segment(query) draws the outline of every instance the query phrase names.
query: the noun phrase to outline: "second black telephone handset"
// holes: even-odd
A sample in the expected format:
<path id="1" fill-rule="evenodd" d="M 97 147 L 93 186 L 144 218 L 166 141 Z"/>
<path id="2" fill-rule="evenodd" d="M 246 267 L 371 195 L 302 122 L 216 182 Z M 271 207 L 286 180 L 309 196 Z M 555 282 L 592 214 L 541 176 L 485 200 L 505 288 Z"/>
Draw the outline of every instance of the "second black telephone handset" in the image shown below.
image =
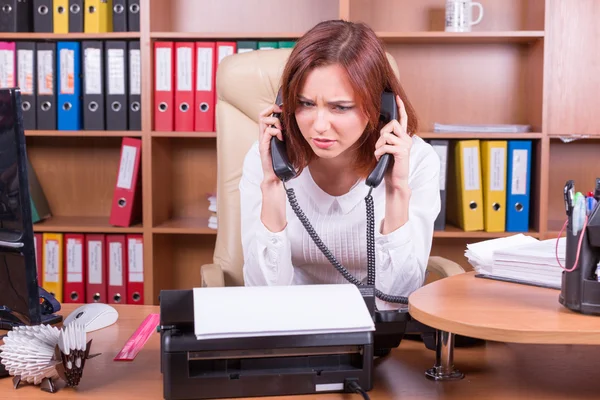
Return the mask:
<path id="1" fill-rule="evenodd" d="M 284 140 L 280 141 L 277 137 L 272 137 L 270 145 L 273 169 L 275 173 L 283 182 L 290 205 L 301 222 L 317 246 L 323 253 L 334 267 L 351 283 L 360 286 L 365 285 L 342 266 L 321 240 L 298 204 L 295 194 L 294 189 L 285 187 L 285 183 L 296 176 L 296 170 L 289 161 Z M 375 255 L 374 224 L 374 208 L 371 193 L 382 181 L 386 171 L 390 166 L 392 159 L 390 154 L 383 154 L 373 170 L 366 179 L 366 183 L 370 188 L 365 199 L 367 210 L 367 257 L 368 261 L 367 272 L 367 285 L 375 287 Z M 398 111 L 394 93 L 384 91 L 381 98 L 380 121 L 386 123 L 394 119 L 398 120 Z M 375 296 L 384 301 L 395 303 L 408 304 L 408 298 L 403 296 L 394 296 L 383 293 L 375 288 Z M 281 90 L 277 93 L 276 104 L 281 108 L 283 104 Z M 280 117 L 280 113 L 273 113 L 273 116 Z M 285 132 L 282 133 L 285 141 Z"/>

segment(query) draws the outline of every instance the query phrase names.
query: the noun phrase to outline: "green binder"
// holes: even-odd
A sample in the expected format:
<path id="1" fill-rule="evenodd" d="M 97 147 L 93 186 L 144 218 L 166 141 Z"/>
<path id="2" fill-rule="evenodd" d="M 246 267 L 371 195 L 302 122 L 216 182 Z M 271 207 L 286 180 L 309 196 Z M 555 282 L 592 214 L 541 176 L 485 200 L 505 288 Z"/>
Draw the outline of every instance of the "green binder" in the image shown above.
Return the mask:
<path id="1" fill-rule="evenodd" d="M 28 177 L 30 196 L 30 200 L 32 216 L 32 223 L 35 223 L 47 218 L 51 217 L 51 214 L 47 199 L 45 195 L 35 172 L 28 158 L 27 160 Z"/>

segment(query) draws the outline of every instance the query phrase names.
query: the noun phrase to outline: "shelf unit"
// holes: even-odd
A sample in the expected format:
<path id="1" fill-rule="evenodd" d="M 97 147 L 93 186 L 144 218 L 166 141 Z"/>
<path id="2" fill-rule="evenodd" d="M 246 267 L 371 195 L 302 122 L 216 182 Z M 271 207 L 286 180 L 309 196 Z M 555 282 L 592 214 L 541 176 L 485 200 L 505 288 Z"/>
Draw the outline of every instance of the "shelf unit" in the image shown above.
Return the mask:
<path id="1" fill-rule="evenodd" d="M 593 51 L 591 39 L 600 36 L 600 7 L 592 0 L 569 2 L 557 0 L 480 0 L 485 10 L 484 19 L 469 34 L 444 33 L 444 0 L 141 0 L 141 31 L 130 33 L 76 34 L 0 33 L 1 40 L 140 39 L 142 61 L 142 128 L 141 132 L 95 131 L 26 131 L 28 151 L 55 217 L 33 227 L 37 232 L 134 232 L 143 234 L 145 247 L 145 299 L 148 304 L 157 304 L 160 289 L 190 288 L 200 284 L 200 265 L 211 262 L 217 232 L 207 227 L 208 205 L 206 193 L 214 191 L 216 179 L 216 132 L 157 132 L 153 130 L 153 63 L 152 48 L 154 40 L 294 40 L 321 20 L 340 18 L 366 22 L 376 31 L 398 63 L 402 83 L 417 111 L 423 139 L 533 139 L 531 235 L 543 239 L 556 237 L 565 218 L 561 187 L 567 179 L 575 179 L 577 189 L 591 191 L 595 176 L 600 176 L 600 164 L 596 163 L 600 140 L 583 140 L 566 143 L 559 138 L 587 134 L 592 139 L 600 139 L 600 120 L 594 107 L 600 99 L 600 76 L 591 69 L 600 63 L 600 54 Z M 141 137 L 142 141 L 143 222 L 128 228 L 111 227 L 107 222 L 116 177 L 121 139 L 127 136 Z M 465 232 L 449 226 L 444 232 L 435 232 L 432 253 L 450 258 L 469 268 L 463 254 L 467 243 L 509 235 L 505 233 Z M 433 122 L 450 123 L 507 123 L 530 124 L 534 132 L 525 134 L 433 133 Z"/>

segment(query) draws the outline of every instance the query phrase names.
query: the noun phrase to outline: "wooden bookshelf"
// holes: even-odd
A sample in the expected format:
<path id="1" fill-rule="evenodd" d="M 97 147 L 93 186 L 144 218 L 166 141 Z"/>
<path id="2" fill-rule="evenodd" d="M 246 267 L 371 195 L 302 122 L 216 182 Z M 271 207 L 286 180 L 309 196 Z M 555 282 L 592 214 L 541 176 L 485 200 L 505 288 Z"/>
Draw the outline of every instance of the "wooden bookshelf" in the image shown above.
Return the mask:
<path id="1" fill-rule="evenodd" d="M 197 287 L 200 283 L 200 265 L 211 262 L 217 231 L 208 228 L 208 194 L 216 189 L 216 132 L 160 132 L 153 130 L 153 43 L 157 40 L 294 40 L 321 20 L 342 18 L 368 23 L 382 39 L 387 50 L 397 60 L 402 82 L 417 111 L 423 139 L 527 139 L 533 141 L 530 235 L 543 239 L 556 237 L 565 219 L 562 188 L 567 179 L 575 179 L 577 190 L 591 191 L 595 177 L 600 176 L 600 165 L 596 162 L 600 148 L 600 115 L 596 109 L 600 99 L 600 80 L 593 66 L 600 65 L 600 55 L 593 50 L 592 39 L 600 36 L 600 9 L 593 0 L 566 1 L 556 0 L 480 0 L 485 10 L 483 21 L 468 34 L 444 33 L 444 4 L 443 0 L 243 0 L 141 0 L 141 32 L 77 34 L 0 33 L 1 40 L 56 40 L 115 39 L 140 40 L 142 61 L 142 130 L 138 132 L 94 132 L 27 131 L 27 144 L 32 162 L 47 195 L 55 218 L 34 226 L 37 232 L 136 232 L 144 235 L 145 302 L 156 305 L 160 289 Z M 142 138 L 143 222 L 130 228 L 111 227 L 108 222 L 122 138 L 129 136 Z M 513 234 L 504 232 L 466 232 L 450 226 L 434 234 L 432 254 L 447 257 L 469 268 L 463 253 L 469 243 Z M 433 123 L 508 123 L 532 125 L 532 132 L 523 134 L 457 133 L 433 133 Z M 589 135 L 589 138 L 566 143 L 559 138 Z"/>

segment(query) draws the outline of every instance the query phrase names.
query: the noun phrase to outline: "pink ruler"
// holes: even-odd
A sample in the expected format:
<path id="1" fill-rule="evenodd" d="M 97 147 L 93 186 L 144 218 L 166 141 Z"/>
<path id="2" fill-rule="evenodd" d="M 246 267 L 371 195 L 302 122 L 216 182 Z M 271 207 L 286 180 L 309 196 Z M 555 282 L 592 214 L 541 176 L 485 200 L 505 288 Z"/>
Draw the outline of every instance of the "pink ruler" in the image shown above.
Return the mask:
<path id="1" fill-rule="evenodd" d="M 128 340 L 124 346 L 116 356 L 113 361 L 132 361 L 143 347 L 156 329 L 159 322 L 159 314 L 155 313 L 148 315 Z"/>

